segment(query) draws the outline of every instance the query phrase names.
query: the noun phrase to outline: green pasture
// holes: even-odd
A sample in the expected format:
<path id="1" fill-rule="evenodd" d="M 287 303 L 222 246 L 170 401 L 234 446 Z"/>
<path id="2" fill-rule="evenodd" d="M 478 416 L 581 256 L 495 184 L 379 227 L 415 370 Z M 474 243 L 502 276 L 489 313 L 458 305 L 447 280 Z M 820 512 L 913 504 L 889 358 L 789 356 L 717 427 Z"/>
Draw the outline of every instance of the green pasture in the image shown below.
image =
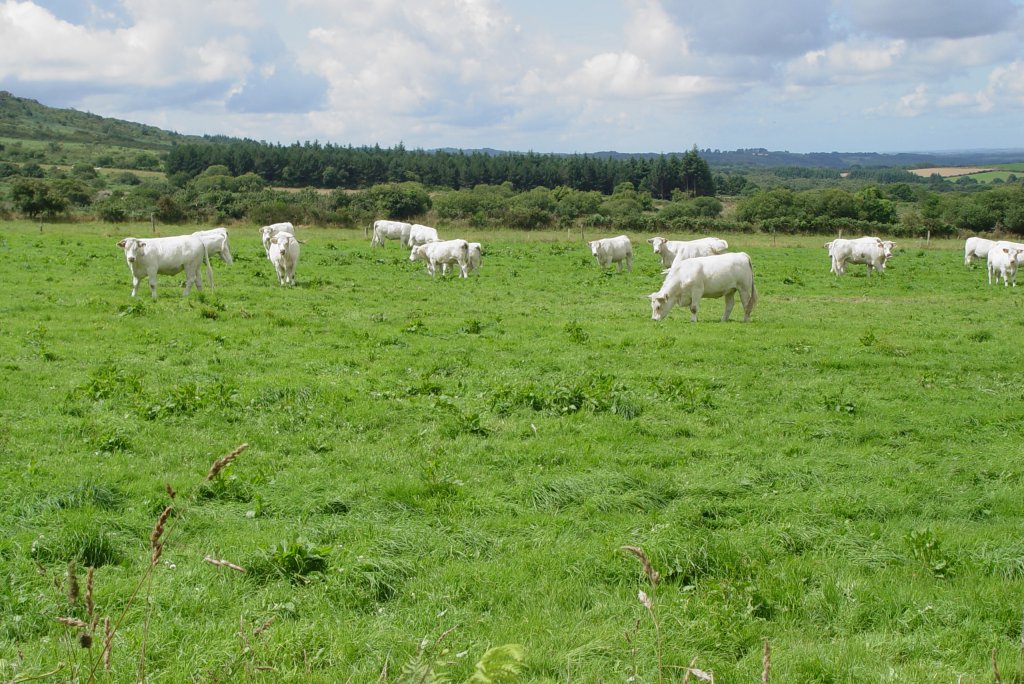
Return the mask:
<path id="1" fill-rule="evenodd" d="M 988 287 L 983 265 L 963 267 L 961 242 L 902 243 L 885 276 L 869 278 L 856 265 L 842 279 L 831 275 L 823 237 L 722 236 L 752 256 L 760 299 L 749 324 L 720 322 L 722 300 L 704 300 L 697 325 L 681 309 L 655 324 L 646 295 L 661 286 L 660 264 L 639 234 L 633 273 L 601 272 L 577 234 L 464 233 L 484 243 L 484 267 L 468 279 L 430 277 L 393 242 L 374 250 L 359 231 L 303 229 L 297 288 L 279 288 L 252 225 L 230 227 L 235 264 L 215 263 L 216 289 L 181 297 L 181 277 L 160 276 L 157 300 L 129 297 L 130 277 L 117 239 L 150 234 L 150 226 L 58 225 L 6 221 L 0 231 L 0 681 L 50 675 L 59 681 L 431 681 L 418 672 L 465 682 L 491 647 L 520 644 L 519 682 L 682 681 L 691 662 L 721 682 L 760 682 L 764 641 L 768 640 L 772 682 L 990 682 L 993 650 L 1003 681 L 1021 681 L 1024 602 L 1023 288 Z M 625 545 L 643 548 L 660 576 L 656 588 Z M 112 620 L 110 671 L 103 666 L 104 616 Z M 249 447 L 207 480 L 212 464 L 243 443 Z M 154 524 L 170 505 L 152 566 Z M 80 590 L 67 586 L 71 559 Z"/>

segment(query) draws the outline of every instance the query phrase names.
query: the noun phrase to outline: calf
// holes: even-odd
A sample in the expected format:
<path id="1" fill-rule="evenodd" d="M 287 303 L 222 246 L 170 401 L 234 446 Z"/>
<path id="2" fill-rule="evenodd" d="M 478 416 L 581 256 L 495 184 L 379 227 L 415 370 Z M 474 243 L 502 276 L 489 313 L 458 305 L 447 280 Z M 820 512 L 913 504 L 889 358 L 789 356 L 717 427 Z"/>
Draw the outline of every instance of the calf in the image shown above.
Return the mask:
<path id="1" fill-rule="evenodd" d="M 299 256 L 299 242 L 292 234 L 285 232 L 279 232 L 269 240 L 268 257 L 274 266 L 280 285 L 288 284 L 294 286 L 294 275 Z"/>
<path id="2" fill-rule="evenodd" d="M 653 252 L 661 257 L 664 268 L 670 267 L 676 259 L 685 259 L 723 253 L 728 249 L 728 243 L 722 239 L 711 237 L 688 241 L 671 240 L 661 237 L 654 237 L 647 240 L 652 246 Z"/>
<path id="3" fill-rule="evenodd" d="M 748 322 L 757 300 L 757 293 L 754 283 L 751 260 L 746 253 L 739 252 L 699 257 L 679 261 L 666 271 L 666 277 L 660 290 L 649 295 L 652 308 L 652 319 L 658 321 L 666 317 L 674 305 L 689 306 L 691 313 L 691 321 L 696 323 L 699 303 L 702 297 L 725 298 L 723 321 L 728 321 L 734 302 L 734 295 L 738 291 L 744 311 L 744 322 Z"/>
<path id="4" fill-rule="evenodd" d="M 202 239 L 192 235 L 170 237 L 141 239 L 132 237 L 123 239 L 117 243 L 124 251 L 132 276 L 132 297 L 136 296 L 139 284 L 143 276 L 148 278 L 152 298 L 156 298 L 157 274 L 173 275 L 185 270 L 186 282 L 183 294 L 187 296 L 193 284 L 202 291 L 201 265 L 205 259 L 211 285 L 213 280 L 207 249 Z"/>
<path id="5" fill-rule="evenodd" d="M 964 266 L 970 266 L 974 258 L 979 258 L 986 259 L 989 252 L 995 245 L 995 241 L 975 236 L 966 239 L 964 249 Z"/>
<path id="6" fill-rule="evenodd" d="M 376 220 L 373 225 L 373 236 L 371 242 L 371 246 L 383 246 L 386 239 L 397 239 L 401 247 L 407 247 L 409 242 L 411 224 L 397 221 L 385 220 Z"/>
<path id="7" fill-rule="evenodd" d="M 590 248 L 593 255 L 602 269 L 613 263 L 617 265 L 618 272 L 622 272 L 622 262 L 626 263 L 627 271 L 631 272 L 631 265 L 633 253 L 632 244 L 626 234 L 611 238 L 606 238 L 588 242 Z"/>
<path id="8" fill-rule="evenodd" d="M 453 240 L 431 242 L 421 245 L 413 245 L 410 255 L 410 261 L 422 260 L 426 262 L 426 270 L 432 277 L 435 273 L 437 265 L 441 264 L 444 273 L 446 264 L 457 263 L 460 269 L 460 277 L 466 278 L 469 258 L 469 243 L 461 238 Z"/>
<path id="9" fill-rule="evenodd" d="M 993 284 L 993 276 L 997 285 L 1001 276 L 1005 287 L 1011 281 L 1014 288 L 1016 284 L 1016 276 L 1019 260 L 1024 259 L 1024 251 L 1011 243 L 997 242 L 986 256 L 989 286 Z"/>

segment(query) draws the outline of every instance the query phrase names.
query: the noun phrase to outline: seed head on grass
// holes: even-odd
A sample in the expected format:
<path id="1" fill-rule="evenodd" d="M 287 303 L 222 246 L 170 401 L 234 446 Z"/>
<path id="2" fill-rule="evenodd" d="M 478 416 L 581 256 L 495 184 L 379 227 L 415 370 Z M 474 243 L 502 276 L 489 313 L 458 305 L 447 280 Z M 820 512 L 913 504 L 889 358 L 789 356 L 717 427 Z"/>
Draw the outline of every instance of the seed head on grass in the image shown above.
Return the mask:
<path id="1" fill-rule="evenodd" d="M 83 629 L 89 626 L 85 622 L 77 618 L 69 617 L 64 617 L 56 617 L 55 620 L 67 626 L 79 628 Z"/>
<path id="2" fill-rule="evenodd" d="M 651 585 L 652 589 L 656 588 L 658 582 L 660 578 L 660 574 L 655 570 L 650 560 L 642 548 L 633 546 L 625 545 L 621 549 L 636 556 L 640 561 Z"/>
<path id="3" fill-rule="evenodd" d="M 105 671 L 110 672 L 110 657 L 113 635 L 113 631 L 109 617 L 104 617 L 104 635 L 102 659 Z"/>
<path id="4" fill-rule="evenodd" d="M 237 447 L 232 451 L 223 457 L 214 462 L 204 480 L 205 481 L 210 481 L 225 467 L 241 454 L 249 446 L 246 442 Z"/>
<path id="5" fill-rule="evenodd" d="M 163 547 L 161 540 L 164 530 L 166 522 L 173 508 L 172 506 L 167 506 L 162 512 L 157 521 L 150 536 L 151 548 L 151 564 L 155 565 L 162 553 Z"/>

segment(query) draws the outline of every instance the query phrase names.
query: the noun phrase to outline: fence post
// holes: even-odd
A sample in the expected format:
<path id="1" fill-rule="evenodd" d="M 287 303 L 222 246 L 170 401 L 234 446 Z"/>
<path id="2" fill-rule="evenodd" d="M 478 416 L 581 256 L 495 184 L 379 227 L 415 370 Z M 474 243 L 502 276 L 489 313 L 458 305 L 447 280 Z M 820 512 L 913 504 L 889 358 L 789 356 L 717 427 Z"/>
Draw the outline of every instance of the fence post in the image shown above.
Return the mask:
<path id="1" fill-rule="evenodd" d="M 155 218 L 155 214 L 151 213 L 150 217 L 151 221 L 151 226 L 152 234 L 155 235 L 156 233 Z"/>

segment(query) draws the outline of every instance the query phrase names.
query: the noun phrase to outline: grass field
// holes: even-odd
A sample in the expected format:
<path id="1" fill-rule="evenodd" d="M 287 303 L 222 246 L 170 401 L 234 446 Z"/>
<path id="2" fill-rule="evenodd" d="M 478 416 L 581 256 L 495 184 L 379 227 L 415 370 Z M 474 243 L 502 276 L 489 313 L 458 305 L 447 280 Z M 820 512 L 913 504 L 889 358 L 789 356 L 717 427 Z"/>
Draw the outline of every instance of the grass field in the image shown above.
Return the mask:
<path id="1" fill-rule="evenodd" d="M 469 234 L 485 244 L 483 269 L 470 279 L 430 278 L 393 243 L 376 250 L 356 231 L 305 230 L 296 289 L 278 287 L 252 226 L 232 227 L 233 266 L 215 262 L 216 290 L 182 298 L 180 278 L 161 276 L 158 299 L 129 298 L 130 276 L 116 240 L 151 228 L 0 223 L 0 564 L 0 680 L 51 673 L 59 680 L 135 681 L 141 668 L 152 681 L 425 681 L 409 675 L 417 665 L 465 682 L 489 647 L 521 643 L 523 682 L 680 681 L 691 661 L 721 682 L 760 682 L 764 639 L 770 643 L 772 682 L 992 682 L 992 652 L 1005 681 L 1021 681 L 1024 567 L 1022 291 L 987 285 L 983 266 L 963 267 L 960 243 L 902 244 L 886 275 L 869 279 L 854 265 L 842 279 L 831 276 L 822 237 L 724 236 L 752 256 L 760 299 L 750 324 L 720 323 L 721 300 L 704 300 L 697 325 L 681 309 L 655 324 L 646 295 L 661 286 L 660 266 L 639 235 L 633 274 L 601 273 L 583 244 L 562 234 Z M 662 578 L 655 588 L 624 544 L 644 548 Z M 83 629 L 59 623 L 57 616 L 97 622 L 90 650 L 78 646 Z M 153 525 L 169 504 L 161 554 L 151 569 Z M 102 665 L 103 616 L 116 625 L 108 673 Z M 206 482 L 212 463 L 245 442 L 249 447 Z M 68 592 L 68 562 L 73 559 L 80 590 Z M 245 574 L 203 559 L 237 563 Z M 86 567 L 97 568 L 87 592 Z"/>

